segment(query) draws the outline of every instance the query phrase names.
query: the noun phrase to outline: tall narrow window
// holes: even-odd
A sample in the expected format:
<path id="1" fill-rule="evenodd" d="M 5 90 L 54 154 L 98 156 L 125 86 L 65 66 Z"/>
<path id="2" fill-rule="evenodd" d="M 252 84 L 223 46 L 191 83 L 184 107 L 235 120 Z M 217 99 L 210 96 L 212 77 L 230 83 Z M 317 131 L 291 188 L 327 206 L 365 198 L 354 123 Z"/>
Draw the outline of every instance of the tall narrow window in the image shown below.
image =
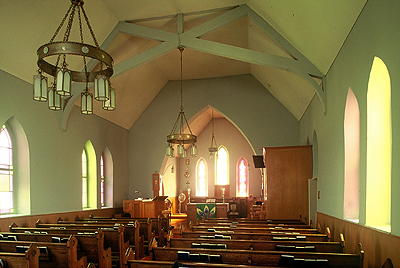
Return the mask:
<path id="1" fill-rule="evenodd" d="M 390 232 L 391 230 L 391 174 L 392 152 L 392 136 L 391 113 L 391 89 L 389 73 L 385 64 L 380 58 L 375 57 L 373 63 L 368 84 L 367 103 L 367 174 L 366 197 L 366 225 Z"/>
<path id="2" fill-rule="evenodd" d="M 13 213 L 13 165 L 12 148 L 12 144 L 10 136 L 8 131 L 5 125 L 3 125 L 0 132 L 0 214 L 9 213 Z"/>
<path id="3" fill-rule="evenodd" d="M 228 181 L 229 175 L 228 169 L 229 163 L 228 154 L 227 150 L 224 146 L 220 146 L 219 150 L 218 148 L 218 153 L 216 161 L 216 170 L 217 168 L 216 177 L 216 185 L 228 185 L 229 183 L 229 179 Z"/>
<path id="4" fill-rule="evenodd" d="M 248 167 L 247 162 L 243 157 L 241 158 L 240 158 L 237 164 L 237 191 L 236 196 L 241 197 L 247 197 L 248 195 Z"/>
<path id="5" fill-rule="evenodd" d="M 82 154 L 82 207 L 85 209 L 97 209 L 100 205 L 100 197 L 98 201 L 98 190 L 97 167 L 96 154 L 93 145 L 89 139 L 85 144 Z"/>
<path id="6" fill-rule="evenodd" d="M 103 150 L 101 157 L 101 163 L 102 165 L 101 170 L 102 174 L 101 175 L 101 179 L 100 184 L 101 182 L 101 205 L 104 209 L 105 208 L 113 207 L 113 202 L 114 204 L 113 197 L 113 160 L 112 155 L 110 151 L 106 146 Z"/>
<path id="7" fill-rule="evenodd" d="M 105 203 L 104 194 L 104 182 L 105 178 L 104 174 L 104 164 L 103 155 L 101 155 L 100 160 L 100 192 L 101 203 L 101 207 L 104 207 Z"/>
<path id="8" fill-rule="evenodd" d="M 355 222 L 359 222 L 359 173 L 360 151 L 360 123 L 359 108 L 357 100 L 351 88 L 349 88 L 347 98 L 345 110 L 344 125 L 345 151 L 345 172 L 344 195 L 344 205 L 343 214 L 344 218 Z"/>
<path id="9" fill-rule="evenodd" d="M 88 206 L 88 176 L 87 155 L 84 149 L 82 152 L 82 208 L 87 208 Z"/>
<path id="10" fill-rule="evenodd" d="M 196 196 L 207 196 L 208 194 L 208 189 L 207 168 L 207 164 L 205 160 L 201 157 L 198 161 L 196 167 Z"/>

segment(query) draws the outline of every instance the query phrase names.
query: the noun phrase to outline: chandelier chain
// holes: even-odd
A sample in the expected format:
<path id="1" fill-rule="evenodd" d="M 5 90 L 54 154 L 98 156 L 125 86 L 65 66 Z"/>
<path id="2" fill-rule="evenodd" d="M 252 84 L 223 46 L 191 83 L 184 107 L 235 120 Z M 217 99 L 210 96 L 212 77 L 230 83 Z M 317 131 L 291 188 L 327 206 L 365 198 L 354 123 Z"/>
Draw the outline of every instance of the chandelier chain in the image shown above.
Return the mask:
<path id="1" fill-rule="evenodd" d="M 78 17 L 79 27 L 79 31 L 82 45 L 84 42 L 83 31 L 82 26 L 82 22 L 80 9 L 78 9 Z"/>
<path id="2" fill-rule="evenodd" d="M 180 59 L 180 86 L 181 102 L 181 111 L 183 111 L 183 52 L 184 48 L 185 47 L 181 46 L 179 48 L 181 54 Z"/>
<path id="3" fill-rule="evenodd" d="M 82 44 L 84 43 L 83 30 L 82 26 L 81 11 L 80 13 L 81 9 L 79 7 L 78 9 L 78 16 L 79 26 L 81 42 Z M 83 56 L 84 67 L 84 71 L 86 75 L 86 86 L 85 91 L 88 91 L 88 79 L 89 81 L 87 66 L 86 58 L 87 57 Z M 83 6 L 82 9 L 83 11 Z"/>
<path id="4" fill-rule="evenodd" d="M 73 3 L 71 3 L 71 4 L 68 11 L 67 12 L 64 17 L 62 21 L 58 27 L 56 31 L 50 41 L 51 44 L 52 42 L 53 44 L 54 40 L 58 34 L 65 22 L 73 6 Z"/>
<path id="5" fill-rule="evenodd" d="M 71 4 L 73 5 L 72 9 L 73 9 L 70 14 L 70 15 L 67 26 L 66 33 L 65 31 L 63 42 L 67 42 L 69 39 L 70 34 L 75 13 L 76 3 Z"/>
<path id="6" fill-rule="evenodd" d="M 90 23 L 87 15 L 85 10 L 84 9 L 82 5 L 82 12 L 84 16 L 86 22 L 89 30 L 91 34 L 96 47 L 99 48 L 100 48 L 99 44 L 98 43 L 93 30 Z"/>

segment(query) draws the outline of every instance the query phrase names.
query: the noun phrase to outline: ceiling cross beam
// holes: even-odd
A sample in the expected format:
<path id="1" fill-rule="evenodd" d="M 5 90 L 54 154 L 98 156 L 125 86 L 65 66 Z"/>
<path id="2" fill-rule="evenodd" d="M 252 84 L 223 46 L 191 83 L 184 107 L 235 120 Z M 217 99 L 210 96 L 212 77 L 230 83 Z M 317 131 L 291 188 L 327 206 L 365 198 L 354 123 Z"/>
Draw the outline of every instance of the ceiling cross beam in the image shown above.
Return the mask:
<path id="1" fill-rule="evenodd" d="M 319 98 L 323 106 L 324 111 L 326 111 L 326 93 L 322 90 L 322 85 L 318 84 L 314 78 L 322 79 L 325 76 L 313 64 L 282 36 L 267 22 L 259 15 L 246 5 L 242 5 L 194 28 L 182 33 L 183 25 L 183 14 L 178 14 L 178 34 L 134 24 L 126 22 L 121 22 L 115 27 L 121 32 L 148 39 L 163 42 L 150 49 L 142 52 L 116 65 L 114 69 L 116 76 L 164 55 L 175 49 L 179 46 L 183 46 L 197 51 L 258 65 L 276 68 L 294 73 L 310 84 Z M 248 17 L 256 24 L 283 49 L 293 58 L 284 57 L 219 43 L 201 39 L 201 37 L 219 29 L 244 17 Z"/>
<path id="2" fill-rule="evenodd" d="M 276 68 L 294 73 L 310 84 L 319 98 L 323 107 L 324 112 L 326 113 L 326 93 L 314 78 L 318 78 L 323 80 L 324 76 L 314 65 L 260 16 L 250 8 L 244 4 L 225 13 L 211 20 L 185 32 L 183 30 L 183 14 L 177 14 L 177 33 L 169 32 L 127 22 L 119 22 L 100 47 L 104 50 L 108 50 L 107 49 L 117 37 L 119 33 L 123 33 L 159 42 L 159 44 L 119 63 L 114 66 L 114 77 L 120 75 L 141 65 L 163 56 L 176 49 L 177 47 L 182 46 L 198 51 L 228 58 L 252 64 Z M 291 56 L 285 57 L 270 54 L 248 49 L 201 39 L 201 37 L 222 28 L 227 25 L 237 21 L 246 16 L 256 24 L 285 51 Z M 62 127 L 65 131 L 68 117 L 76 98 L 79 94 L 74 94 L 73 98 L 66 102 L 62 122 Z M 95 67 L 93 61 L 88 64 L 89 70 Z"/>

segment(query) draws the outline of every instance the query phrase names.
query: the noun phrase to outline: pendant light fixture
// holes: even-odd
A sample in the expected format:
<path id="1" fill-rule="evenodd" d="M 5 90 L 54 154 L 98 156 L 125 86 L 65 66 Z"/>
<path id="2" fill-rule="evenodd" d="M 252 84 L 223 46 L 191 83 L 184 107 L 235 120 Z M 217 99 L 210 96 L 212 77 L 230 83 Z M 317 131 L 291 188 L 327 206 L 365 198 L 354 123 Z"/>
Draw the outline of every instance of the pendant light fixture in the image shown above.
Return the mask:
<path id="1" fill-rule="evenodd" d="M 214 124 L 213 109 L 212 111 L 212 120 L 211 118 L 212 124 L 212 134 L 211 145 L 208 150 L 209 151 L 209 155 L 210 159 L 213 159 L 215 154 L 218 152 L 218 148 L 216 142 L 214 132 Z"/>
<path id="2" fill-rule="evenodd" d="M 84 0 L 70 0 L 71 4 L 68 10 L 54 34 L 49 43 L 42 45 L 37 51 L 38 59 L 37 64 L 39 68 L 38 74 L 34 76 L 33 89 L 33 98 L 37 101 L 49 101 L 49 108 L 52 110 L 59 110 L 58 105 L 54 106 L 54 101 L 58 102 L 58 97 L 54 96 L 54 92 L 58 95 L 68 97 L 72 94 L 71 90 L 72 82 L 85 82 L 85 88 L 81 95 L 81 112 L 84 114 L 93 114 L 93 96 L 89 92 L 88 83 L 94 82 L 95 90 L 95 99 L 103 102 L 103 109 L 108 110 L 115 110 L 115 91 L 111 92 L 109 84 L 110 78 L 113 74 L 113 59 L 108 53 L 101 49 L 97 41 L 84 8 Z M 75 16 L 78 16 L 80 42 L 73 42 L 69 40 L 73 23 Z M 75 71 L 70 69 L 67 62 L 70 57 L 78 58 L 82 58 L 84 71 Z M 93 40 L 94 45 L 90 45 L 84 42 L 82 21 L 84 20 Z M 87 65 L 87 58 L 93 59 L 99 62 L 99 71 L 88 72 Z M 47 95 L 47 77 L 44 76 L 45 73 L 53 77 L 55 85 L 49 89 Z M 66 21 L 66 29 L 62 41 L 54 41 Z M 47 57 L 56 56 L 58 59 L 48 61 Z M 113 95 L 114 100 L 109 96 Z M 55 64 L 49 62 L 56 62 Z"/>
<path id="3" fill-rule="evenodd" d="M 173 147 L 176 143 L 177 147 L 177 154 L 182 157 L 186 156 L 184 145 L 187 144 L 191 144 L 190 152 L 193 157 L 197 157 L 197 148 L 195 144 L 197 140 L 197 136 L 193 135 L 189 125 L 186 118 L 183 105 L 183 71 L 182 56 L 184 48 L 183 46 L 178 47 L 180 54 L 180 90 L 181 102 L 180 111 L 177 119 L 172 129 L 171 133 L 167 136 L 167 140 L 168 144 L 166 148 L 166 155 L 170 157 L 174 157 L 174 149 Z M 189 133 L 183 133 L 186 124 L 188 129 Z"/>

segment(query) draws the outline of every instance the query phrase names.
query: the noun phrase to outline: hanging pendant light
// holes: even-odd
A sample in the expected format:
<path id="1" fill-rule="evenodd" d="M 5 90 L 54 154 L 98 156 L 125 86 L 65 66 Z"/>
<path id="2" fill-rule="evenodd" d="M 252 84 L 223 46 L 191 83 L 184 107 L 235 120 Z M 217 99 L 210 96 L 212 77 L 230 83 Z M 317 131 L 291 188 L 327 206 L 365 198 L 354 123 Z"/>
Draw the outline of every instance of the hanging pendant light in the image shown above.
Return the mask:
<path id="1" fill-rule="evenodd" d="M 195 143 L 197 140 L 197 136 L 193 135 L 189 125 L 186 118 L 183 106 L 183 75 L 182 53 L 185 47 L 178 47 L 181 55 L 180 60 L 181 65 L 180 72 L 180 88 L 181 102 L 180 111 L 177 119 L 172 129 L 171 133 L 167 137 L 168 147 L 167 145 L 166 155 L 171 156 L 169 153 L 171 149 L 167 149 L 177 143 L 177 155 L 183 155 L 184 151 L 184 144 L 192 144 L 192 148 L 196 148 L 190 151 L 193 157 L 197 156 L 197 147 L 195 147 Z M 182 133 L 186 124 L 189 133 Z"/>
<path id="2" fill-rule="evenodd" d="M 116 106 L 116 96 L 115 89 L 109 85 L 109 99 L 104 101 L 103 102 L 103 109 L 106 110 L 111 111 L 115 110 Z"/>
<path id="3" fill-rule="evenodd" d="M 190 149 L 190 153 L 192 157 L 197 157 L 197 153 L 198 155 L 197 150 L 197 146 L 194 144 L 193 143 Z"/>
<path id="4" fill-rule="evenodd" d="M 93 113 L 93 94 L 89 92 L 88 88 L 87 87 L 84 92 L 81 93 L 81 113 L 84 114 L 89 115 Z"/>
<path id="5" fill-rule="evenodd" d="M 109 82 L 107 77 L 103 74 L 98 74 L 100 75 L 97 75 L 94 82 L 95 84 L 94 93 L 95 91 L 95 99 L 101 101 L 105 101 L 109 100 L 109 91 L 110 93 L 109 86 Z"/>
<path id="6" fill-rule="evenodd" d="M 56 93 L 62 96 L 70 96 L 71 94 L 71 72 L 68 68 L 67 70 L 67 65 L 65 61 L 64 60 L 63 66 L 57 70 L 57 76 L 56 74 L 57 79 L 56 86 Z"/>
<path id="7" fill-rule="evenodd" d="M 166 156 L 168 156 L 172 158 L 173 156 L 174 158 L 174 149 L 170 143 L 168 146 L 167 144 L 166 151 Z"/>
<path id="8" fill-rule="evenodd" d="M 53 84 L 49 89 L 48 94 L 48 108 L 51 110 L 56 111 L 61 110 L 61 97 L 56 91 L 56 87 L 54 83 Z"/>
<path id="9" fill-rule="evenodd" d="M 39 68 L 39 74 L 34 77 L 34 100 L 41 101 L 45 101 L 45 97 L 43 91 L 46 87 L 46 83 L 43 73 L 55 77 L 55 92 L 61 96 L 71 96 L 71 90 L 72 82 L 83 82 L 87 84 L 81 95 L 85 106 L 81 113 L 88 114 L 93 114 L 93 95 L 88 93 L 88 83 L 95 83 L 95 99 L 101 101 L 110 101 L 103 104 L 103 109 L 108 110 L 115 110 L 115 91 L 110 91 L 109 86 L 110 78 L 113 74 L 113 59 L 108 53 L 101 49 L 97 41 L 85 10 L 83 0 L 70 0 L 71 3 L 68 10 L 50 41 L 50 42 L 39 47 L 37 51 L 38 59 L 37 64 Z M 83 60 L 84 66 L 84 71 L 71 70 L 68 66 L 67 61 L 71 58 L 79 58 L 80 56 Z M 76 36 L 80 35 L 80 41 L 70 41 L 72 27 L 75 16 L 78 16 L 79 32 Z M 87 68 L 86 57 L 98 61 L 100 67 L 98 71 L 89 72 Z M 94 45 L 84 43 L 83 26 L 83 22 L 85 22 L 93 41 Z M 66 26 L 65 33 L 60 41 L 55 40 L 63 26 L 65 22 Z M 53 110 L 60 110 L 54 108 L 54 101 L 59 101 L 53 98 L 53 103 L 49 104 L 49 108 Z M 52 60 L 48 60 L 49 57 L 58 57 L 52 64 Z M 114 101 L 110 99 L 110 94 L 114 94 Z"/>
<path id="10" fill-rule="evenodd" d="M 215 155 L 218 151 L 218 147 L 216 143 L 214 132 L 214 125 L 213 110 L 212 112 L 212 134 L 211 145 L 208 150 L 209 152 L 210 159 L 213 159 L 214 157 L 214 153 Z"/>
<path id="11" fill-rule="evenodd" d="M 47 77 L 43 75 L 41 70 L 38 70 L 38 74 L 34 76 L 33 89 L 33 98 L 34 100 L 42 102 L 47 101 L 48 95 L 48 86 Z"/>

